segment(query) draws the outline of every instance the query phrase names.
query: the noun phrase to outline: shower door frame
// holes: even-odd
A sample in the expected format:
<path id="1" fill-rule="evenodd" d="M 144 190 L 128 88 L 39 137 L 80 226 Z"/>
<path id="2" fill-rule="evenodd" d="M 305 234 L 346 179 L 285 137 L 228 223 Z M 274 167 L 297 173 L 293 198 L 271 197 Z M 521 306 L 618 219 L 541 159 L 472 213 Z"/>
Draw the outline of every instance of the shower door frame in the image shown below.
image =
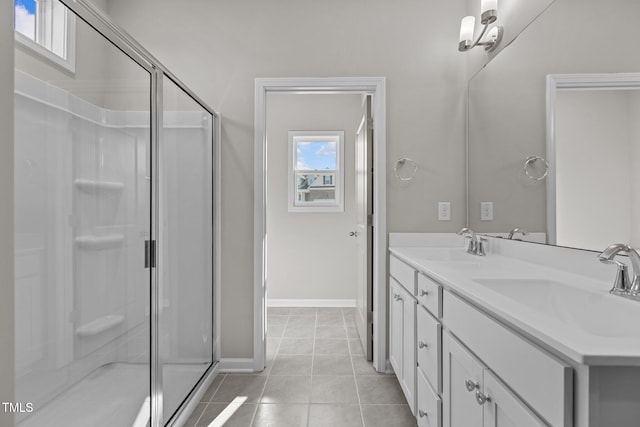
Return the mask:
<path id="1" fill-rule="evenodd" d="M 179 426 L 184 423 L 220 369 L 219 357 L 220 347 L 220 277 L 221 253 L 220 242 L 221 220 L 221 165 L 220 152 L 221 130 L 221 116 L 211 108 L 153 56 L 127 33 L 115 25 L 98 9 L 86 0 L 60 0 L 65 6 L 150 74 L 150 106 L 151 114 L 150 147 L 151 154 L 150 165 L 151 186 L 150 197 L 151 240 L 157 242 L 159 234 L 158 216 L 159 212 L 159 177 L 158 158 L 163 107 L 162 102 L 162 81 L 166 76 L 213 117 L 212 142 L 212 208 L 213 215 L 211 227 L 213 237 L 212 248 L 212 323 L 211 364 L 169 420 L 163 420 L 163 409 L 162 366 L 160 362 L 159 342 L 160 292 L 157 266 L 150 267 L 150 340 L 150 401 L 151 405 L 150 418 L 150 427 Z"/>

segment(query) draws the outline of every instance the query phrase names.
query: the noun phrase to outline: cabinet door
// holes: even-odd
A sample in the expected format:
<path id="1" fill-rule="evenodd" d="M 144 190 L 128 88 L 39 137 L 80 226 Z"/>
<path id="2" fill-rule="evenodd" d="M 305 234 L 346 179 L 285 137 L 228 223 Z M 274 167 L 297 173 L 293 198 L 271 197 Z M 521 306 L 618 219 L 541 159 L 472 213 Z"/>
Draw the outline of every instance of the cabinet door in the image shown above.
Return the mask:
<path id="1" fill-rule="evenodd" d="M 483 376 L 483 394 L 489 397 L 484 404 L 484 426 L 499 427 L 541 427 L 547 425 L 534 414 L 509 390 L 489 371 L 485 370 Z"/>
<path id="2" fill-rule="evenodd" d="M 475 392 L 482 389 L 482 367 L 467 350 L 446 332 L 443 338 L 443 361 L 444 368 L 443 372 L 444 382 L 443 386 L 444 422 L 444 427 L 483 427 L 483 407 L 476 402 Z"/>
<path id="3" fill-rule="evenodd" d="M 389 359 L 399 381 L 401 381 L 402 375 L 402 338 L 403 308 L 402 303 L 399 298 L 401 297 L 400 290 L 400 285 L 392 278 L 390 278 L 390 293 L 389 304 L 390 308 L 389 319 Z"/>
<path id="4" fill-rule="evenodd" d="M 416 375 L 417 371 L 416 352 L 416 313 L 417 303 L 416 299 L 403 288 L 400 288 L 401 296 L 400 301 L 402 304 L 403 325 L 402 344 L 402 368 L 403 372 L 401 384 L 411 411 L 415 416 L 416 396 Z"/>

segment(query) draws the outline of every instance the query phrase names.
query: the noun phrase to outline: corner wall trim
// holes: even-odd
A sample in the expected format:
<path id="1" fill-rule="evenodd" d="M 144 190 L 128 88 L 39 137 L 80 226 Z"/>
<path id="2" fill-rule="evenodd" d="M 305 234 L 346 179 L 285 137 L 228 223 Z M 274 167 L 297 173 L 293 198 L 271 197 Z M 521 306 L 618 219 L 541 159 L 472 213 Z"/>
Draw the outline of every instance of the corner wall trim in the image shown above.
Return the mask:
<path id="1" fill-rule="evenodd" d="M 356 307 L 356 299 L 267 299 L 266 302 L 267 307 L 340 307 L 347 308 Z"/>
<path id="2" fill-rule="evenodd" d="M 220 363 L 220 373 L 251 373 L 255 372 L 254 367 L 254 358 L 221 358 Z"/>

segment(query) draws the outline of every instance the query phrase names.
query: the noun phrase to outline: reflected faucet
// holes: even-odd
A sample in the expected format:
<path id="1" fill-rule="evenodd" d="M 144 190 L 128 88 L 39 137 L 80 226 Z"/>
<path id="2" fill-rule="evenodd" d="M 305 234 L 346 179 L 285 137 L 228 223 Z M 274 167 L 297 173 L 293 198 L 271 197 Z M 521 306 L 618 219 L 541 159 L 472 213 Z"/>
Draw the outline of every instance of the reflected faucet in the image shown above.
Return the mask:
<path id="1" fill-rule="evenodd" d="M 614 284 L 610 293 L 640 300 L 640 254 L 634 248 L 626 244 L 619 243 L 608 246 L 597 258 L 603 263 L 614 264 L 618 267 Z M 624 252 L 629 256 L 633 269 L 633 278 L 631 281 L 629 278 L 627 265 L 614 259 L 619 252 Z"/>
<path id="2" fill-rule="evenodd" d="M 526 230 L 515 227 L 509 233 L 507 238 L 511 240 L 512 240 L 514 236 L 516 233 L 520 233 L 522 236 L 526 236 L 528 233 Z"/>
<path id="3" fill-rule="evenodd" d="M 467 248 L 467 253 L 479 256 L 485 256 L 486 254 L 484 244 L 487 240 L 486 238 L 480 237 L 472 230 L 470 228 L 464 227 L 456 234 L 460 235 L 465 236 L 469 241 Z"/>

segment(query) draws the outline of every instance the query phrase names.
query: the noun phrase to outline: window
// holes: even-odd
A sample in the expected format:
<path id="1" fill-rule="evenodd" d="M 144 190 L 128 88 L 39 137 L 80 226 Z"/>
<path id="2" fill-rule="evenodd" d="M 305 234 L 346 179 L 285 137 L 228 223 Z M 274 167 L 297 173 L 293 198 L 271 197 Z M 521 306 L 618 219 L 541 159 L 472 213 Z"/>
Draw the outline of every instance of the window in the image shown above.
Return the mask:
<path id="1" fill-rule="evenodd" d="M 75 63 L 75 16 L 58 0 L 14 0 L 14 27 L 16 35 L 16 41 L 38 53 L 46 58 L 74 73 Z"/>
<path id="2" fill-rule="evenodd" d="M 343 183 L 343 147 L 344 131 L 290 131 L 289 136 L 289 212 L 344 212 Z"/>

